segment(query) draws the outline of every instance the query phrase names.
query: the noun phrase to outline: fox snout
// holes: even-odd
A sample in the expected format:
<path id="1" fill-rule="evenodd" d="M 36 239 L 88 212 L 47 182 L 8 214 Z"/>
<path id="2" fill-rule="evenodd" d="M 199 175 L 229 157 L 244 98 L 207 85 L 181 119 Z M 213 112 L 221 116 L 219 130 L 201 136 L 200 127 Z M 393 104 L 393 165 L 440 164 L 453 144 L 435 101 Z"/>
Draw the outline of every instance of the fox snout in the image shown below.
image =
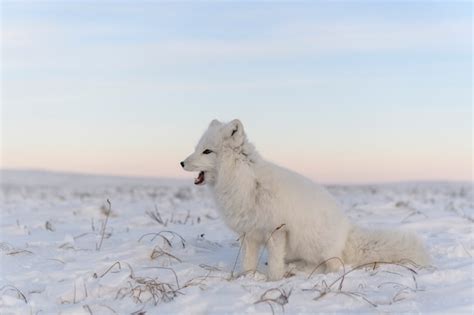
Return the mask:
<path id="1" fill-rule="evenodd" d="M 195 165 L 197 163 L 195 163 L 196 161 L 192 158 L 189 157 L 184 160 L 180 162 L 180 166 L 181 166 L 183 170 L 190 172 L 196 171 L 200 171 L 202 170 L 199 166 Z"/>

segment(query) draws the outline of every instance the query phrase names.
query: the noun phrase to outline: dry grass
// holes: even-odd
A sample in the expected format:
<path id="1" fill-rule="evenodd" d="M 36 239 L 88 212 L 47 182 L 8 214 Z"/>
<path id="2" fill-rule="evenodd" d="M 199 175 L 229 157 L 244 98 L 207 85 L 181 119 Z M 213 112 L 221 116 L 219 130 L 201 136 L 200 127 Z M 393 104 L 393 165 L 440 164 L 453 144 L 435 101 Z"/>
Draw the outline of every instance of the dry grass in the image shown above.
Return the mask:
<path id="1" fill-rule="evenodd" d="M 118 271 L 116 272 L 120 272 L 122 270 L 121 263 L 117 261 L 108 268 L 104 273 L 99 276 L 95 272 L 93 275 L 94 278 L 102 278 L 107 274 L 116 266 L 118 266 Z"/>
<path id="2" fill-rule="evenodd" d="M 154 209 L 155 210 L 149 211 L 145 211 L 145 212 L 152 220 L 165 227 L 167 227 L 169 223 L 170 224 L 174 224 L 185 225 L 191 222 L 192 226 L 193 225 L 195 221 L 193 220 L 191 216 L 191 212 L 188 210 L 184 219 L 177 219 L 176 220 L 174 212 L 173 214 L 172 212 L 170 218 L 164 219 L 160 212 L 159 211 L 156 205 L 155 204 Z M 202 218 L 198 217 L 196 219 L 196 223 L 200 223 Z"/>
<path id="3" fill-rule="evenodd" d="M 96 273 L 92 274 L 94 278 L 102 278 L 111 273 L 118 273 L 122 271 L 122 265 L 125 264 L 130 271 L 127 286 L 119 288 L 115 295 L 115 299 L 123 299 L 127 297 L 131 298 L 136 304 L 145 304 L 150 302 L 154 304 L 155 306 L 161 302 L 168 302 L 174 299 L 178 294 L 182 294 L 177 274 L 174 269 L 165 267 L 145 267 L 145 269 L 158 269 L 170 271 L 173 275 L 175 280 L 174 284 L 162 281 L 157 277 L 146 277 L 136 276 L 134 270 L 131 265 L 125 262 L 121 262 L 117 261 L 106 269 L 100 276 Z"/>
<path id="4" fill-rule="evenodd" d="M 83 304 L 83 309 L 88 311 L 90 315 L 93 315 L 93 313 L 89 305 L 85 304 L 84 306 Z"/>
<path id="5" fill-rule="evenodd" d="M 162 249 L 160 246 L 156 245 L 153 250 L 150 256 L 150 257 L 152 260 L 157 259 L 161 257 L 168 257 L 181 263 L 182 261 L 182 260 L 168 252 Z"/>
<path id="6" fill-rule="evenodd" d="M 102 246 L 105 234 L 105 232 L 108 221 L 111 211 L 111 203 L 108 198 L 107 200 L 108 208 L 106 212 L 105 210 L 105 220 L 101 227 L 101 236 L 100 240 L 98 244 L 96 244 L 96 250 L 99 252 Z"/>
<path id="7" fill-rule="evenodd" d="M 12 291 L 16 292 L 18 298 L 24 301 L 25 304 L 28 304 L 28 301 L 26 297 L 19 289 L 12 285 L 6 285 L 2 287 L 1 286 L 0 291 L 3 296 L 7 291 Z"/>
<path id="8" fill-rule="evenodd" d="M 346 272 L 344 264 L 343 265 L 343 274 L 338 277 L 328 285 L 326 281 L 324 280 L 314 285 L 313 288 L 305 291 L 316 291 L 319 293 L 313 300 L 318 300 L 331 293 L 334 294 L 340 294 L 362 300 L 374 307 L 378 306 L 377 304 L 370 300 L 362 293 L 343 289 L 343 284 L 347 275 L 357 270 L 368 268 L 374 270 L 378 267 L 384 265 L 388 265 L 400 267 L 405 270 L 409 271 L 414 283 L 414 289 L 396 282 L 386 282 L 379 285 L 378 289 L 388 284 L 396 285 L 401 288 L 391 299 L 392 303 L 394 303 L 404 299 L 400 298 L 401 294 L 409 290 L 413 292 L 419 291 L 416 279 L 417 272 L 412 268 L 419 268 L 420 266 L 409 260 L 399 262 L 392 262 L 378 261 L 362 264 L 355 267 Z M 404 276 L 401 274 L 392 272 L 392 273 L 400 276 Z M 412 267 L 407 266 L 406 264 L 412 265 Z M 334 285 L 338 284 L 336 289 Z M 310 279 L 311 275 L 307 278 Z M 376 273 L 371 274 L 375 275 Z"/>
<path id="9" fill-rule="evenodd" d="M 24 249 L 17 248 L 12 245 L 9 243 L 5 242 L 1 242 L 0 245 L 0 251 L 6 252 L 5 253 L 5 255 L 14 256 L 14 255 L 25 254 L 34 254 L 32 251 Z"/>
<path id="10" fill-rule="evenodd" d="M 332 260 L 336 260 L 340 262 L 340 263 L 343 268 L 343 273 L 345 273 L 345 265 L 341 258 L 337 257 L 332 257 L 323 261 L 317 265 L 316 266 L 308 276 L 307 279 L 311 279 L 312 276 L 316 271 L 318 269 L 324 265 L 328 262 Z"/>
<path id="11" fill-rule="evenodd" d="M 229 280 L 235 278 L 234 275 L 235 270 L 242 250 L 243 241 L 245 237 L 245 234 L 244 234 L 238 238 L 237 241 L 240 241 L 240 244 L 238 252 L 234 262 L 233 267 L 230 273 L 230 277 Z"/>
<path id="12" fill-rule="evenodd" d="M 166 244 L 171 247 L 173 247 L 172 244 L 171 240 L 167 237 L 162 234 L 166 234 L 172 237 L 172 239 L 177 238 L 178 238 L 181 244 L 182 248 L 185 248 L 185 244 L 186 244 L 185 240 L 182 236 L 175 232 L 167 230 L 168 231 L 161 231 L 157 233 L 147 233 L 141 236 L 138 240 L 138 242 L 142 241 L 145 237 L 152 235 L 154 236 L 150 239 L 150 241 L 154 241 L 157 237 L 161 237 Z"/>
<path id="13" fill-rule="evenodd" d="M 268 303 L 273 315 L 275 311 L 273 307 L 273 304 L 280 306 L 283 312 L 284 312 L 284 305 L 288 304 L 290 296 L 292 292 L 291 288 L 287 293 L 285 289 L 276 288 L 272 288 L 267 290 L 266 290 L 254 304 L 264 303 Z"/>
<path id="14" fill-rule="evenodd" d="M 6 253 L 6 255 L 10 255 L 11 256 L 21 254 L 32 254 L 34 253 L 30 251 L 25 249 L 14 249 L 11 251 Z"/>
<path id="15" fill-rule="evenodd" d="M 139 304 L 152 302 L 155 306 L 161 302 L 168 302 L 173 300 L 178 294 L 182 294 L 179 287 L 176 287 L 172 284 L 160 281 L 158 278 L 146 277 L 137 277 L 133 276 L 128 283 L 128 287 L 124 287 L 119 289 L 116 294 L 116 299 L 122 299 L 129 296 L 136 304 Z"/>
<path id="16" fill-rule="evenodd" d="M 155 221 L 161 225 L 165 226 L 166 227 L 168 223 L 169 220 L 167 218 L 166 222 L 165 219 L 164 221 L 156 205 L 155 206 L 154 211 L 146 211 L 146 214 Z"/>

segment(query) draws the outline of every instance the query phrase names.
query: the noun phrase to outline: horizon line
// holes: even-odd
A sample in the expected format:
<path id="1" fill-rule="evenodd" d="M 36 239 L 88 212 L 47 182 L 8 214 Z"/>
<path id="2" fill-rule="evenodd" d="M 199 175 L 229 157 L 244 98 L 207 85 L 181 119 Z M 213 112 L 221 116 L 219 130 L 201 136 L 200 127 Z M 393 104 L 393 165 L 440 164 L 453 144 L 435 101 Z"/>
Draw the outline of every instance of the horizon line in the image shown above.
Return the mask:
<path id="1" fill-rule="evenodd" d="M 108 177 L 126 179 L 163 180 L 167 180 L 187 182 L 192 177 L 175 177 L 152 175 L 136 175 L 124 174 L 102 173 L 86 172 L 70 170 L 64 170 L 41 168 L 8 168 L 0 167 L 0 185 L 3 182 L 1 173 L 6 172 L 17 172 L 26 173 L 30 172 L 45 173 L 60 175 L 82 176 L 87 177 Z M 310 179 L 314 182 L 323 185 L 352 185 L 356 186 L 375 185 L 406 184 L 427 184 L 431 183 L 446 184 L 452 183 L 457 184 L 467 184 L 474 185 L 474 181 L 471 177 L 471 180 L 432 179 L 412 179 L 398 180 L 376 181 L 346 181 L 348 182 L 340 181 L 335 181 L 321 182 Z"/>

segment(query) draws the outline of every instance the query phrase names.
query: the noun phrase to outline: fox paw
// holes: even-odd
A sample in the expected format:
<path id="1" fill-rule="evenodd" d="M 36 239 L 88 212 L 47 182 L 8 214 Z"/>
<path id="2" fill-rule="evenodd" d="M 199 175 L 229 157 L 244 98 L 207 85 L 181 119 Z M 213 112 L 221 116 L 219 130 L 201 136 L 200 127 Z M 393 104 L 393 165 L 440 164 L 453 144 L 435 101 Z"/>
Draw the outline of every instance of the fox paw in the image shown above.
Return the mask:
<path id="1" fill-rule="evenodd" d="M 270 269 L 268 272 L 268 274 L 267 279 L 270 281 L 277 281 L 282 279 L 285 274 L 285 272 L 284 268 L 280 268 L 278 269 Z"/>

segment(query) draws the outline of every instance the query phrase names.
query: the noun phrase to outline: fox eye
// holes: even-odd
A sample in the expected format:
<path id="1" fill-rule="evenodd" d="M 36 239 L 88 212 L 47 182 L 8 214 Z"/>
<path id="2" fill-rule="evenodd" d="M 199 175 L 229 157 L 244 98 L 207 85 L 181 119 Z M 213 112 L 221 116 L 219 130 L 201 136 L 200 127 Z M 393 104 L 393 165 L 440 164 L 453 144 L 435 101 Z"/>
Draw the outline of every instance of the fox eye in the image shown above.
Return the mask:
<path id="1" fill-rule="evenodd" d="M 203 151 L 202 154 L 209 154 L 213 152 L 212 150 L 207 149 Z"/>

